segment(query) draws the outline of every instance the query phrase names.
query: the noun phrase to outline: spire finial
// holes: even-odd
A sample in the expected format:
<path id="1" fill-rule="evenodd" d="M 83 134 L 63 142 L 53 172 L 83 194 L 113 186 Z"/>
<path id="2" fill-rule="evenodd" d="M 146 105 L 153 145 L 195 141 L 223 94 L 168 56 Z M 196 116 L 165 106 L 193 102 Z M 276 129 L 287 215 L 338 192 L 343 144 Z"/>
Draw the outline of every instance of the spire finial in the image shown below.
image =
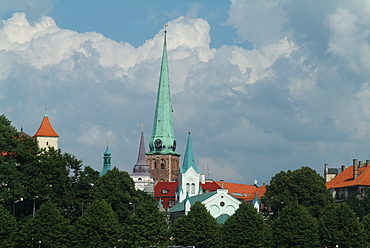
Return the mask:
<path id="1" fill-rule="evenodd" d="M 142 132 L 144 132 L 144 128 L 145 124 L 143 123 L 141 124 L 142 130 Z"/>
<path id="2" fill-rule="evenodd" d="M 168 24 L 165 24 L 164 27 L 164 32 L 166 33 L 167 32 L 166 28 L 168 27 Z"/>
<path id="3" fill-rule="evenodd" d="M 107 139 L 106 144 L 107 142 L 107 147 L 109 143 L 109 141 L 110 139 Z"/>
<path id="4" fill-rule="evenodd" d="M 192 133 L 191 132 L 191 126 L 192 125 L 188 124 L 188 130 L 189 128 L 188 134 Z"/>
<path id="5" fill-rule="evenodd" d="M 47 110 L 47 108 L 45 108 L 45 115 L 43 116 L 48 117 Z"/>

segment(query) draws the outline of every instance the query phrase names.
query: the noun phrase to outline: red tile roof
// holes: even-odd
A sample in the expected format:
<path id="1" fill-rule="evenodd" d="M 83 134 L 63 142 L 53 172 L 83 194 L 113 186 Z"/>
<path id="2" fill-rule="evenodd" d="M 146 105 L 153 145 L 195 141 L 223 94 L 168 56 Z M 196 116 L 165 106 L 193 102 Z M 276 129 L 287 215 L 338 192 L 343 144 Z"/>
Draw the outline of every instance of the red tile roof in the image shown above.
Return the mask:
<path id="1" fill-rule="evenodd" d="M 223 188 L 228 189 L 228 193 L 235 197 L 236 198 L 242 201 L 246 201 L 250 197 L 254 198 L 254 193 L 258 188 L 252 185 L 241 184 L 216 181 L 215 183 L 220 186 L 221 189 L 223 184 Z"/>
<path id="2" fill-rule="evenodd" d="M 327 189 L 338 188 L 340 188 L 352 186 L 370 186 L 370 166 L 364 166 L 358 169 L 357 173 L 358 175 L 356 179 L 353 179 L 353 166 L 350 166 L 331 180 L 328 182 L 326 184 Z"/>
<path id="3" fill-rule="evenodd" d="M 154 196 L 157 201 L 162 200 L 162 204 L 164 208 L 169 208 L 171 207 L 169 203 L 172 200 L 174 206 L 175 202 L 175 198 L 176 190 L 178 186 L 178 182 L 159 182 L 155 185 L 154 190 L 155 191 Z"/>
<path id="4" fill-rule="evenodd" d="M 40 126 L 38 130 L 34 136 L 33 137 L 43 136 L 44 137 L 59 137 L 59 136 L 54 130 L 49 121 L 48 116 L 44 116 L 44 117 Z"/>

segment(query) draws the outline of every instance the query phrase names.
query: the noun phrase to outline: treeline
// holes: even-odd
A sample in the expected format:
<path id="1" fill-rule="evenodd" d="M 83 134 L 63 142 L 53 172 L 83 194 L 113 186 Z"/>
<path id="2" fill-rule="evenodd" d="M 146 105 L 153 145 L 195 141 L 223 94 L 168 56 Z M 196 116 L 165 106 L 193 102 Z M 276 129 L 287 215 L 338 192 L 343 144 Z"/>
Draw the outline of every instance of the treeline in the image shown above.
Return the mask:
<path id="1" fill-rule="evenodd" d="M 82 162 L 72 155 L 52 149 L 40 151 L 34 139 L 19 134 L 4 115 L 0 117 L 0 247 L 162 247 L 171 245 L 205 247 L 324 247 L 368 247 L 370 243 L 370 218 L 369 214 L 370 202 L 367 197 L 361 201 L 353 197 L 343 204 L 334 204 L 333 199 L 325 187 L 323 178 L 307 166 L 294 171 L 280 172 L 273 177 L 262 200 L 265 212 L 261 213 L 247 203 L 242 203 L 237 211 L 220 226 L 201 203 L 194 204 L 188 214 L 180 218 L 176 224 L 168 225 L 166 216 L 160 213 L 154 198 L 141 191 L 135 190 L 133 182 L 128 173 L 115 168 L 100 178 L 98 172 L 89 167 L 83 167 Z"/>

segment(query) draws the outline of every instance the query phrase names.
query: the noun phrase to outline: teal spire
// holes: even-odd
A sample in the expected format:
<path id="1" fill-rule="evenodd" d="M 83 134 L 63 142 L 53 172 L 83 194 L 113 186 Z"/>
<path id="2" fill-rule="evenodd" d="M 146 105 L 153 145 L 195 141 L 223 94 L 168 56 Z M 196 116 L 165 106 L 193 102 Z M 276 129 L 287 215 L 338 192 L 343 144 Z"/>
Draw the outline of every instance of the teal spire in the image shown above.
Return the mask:
<path id="1" fill-rule="evenodd" d="M 169 75 L 167 54 L 166 39 L 166 30 L 165 32 L 164 39 L 164 43 L 161 67 L 157 98 L 155 113 L 152 136 L 149 142 L 150 151 L 146 154 L 172 154 L 179 155 L 175 152 L 176 146 L 176 141 L 174 136 L 174 132 L 172 118 L 172 113 L 173 111 L 171 102 L 170 91 Z"/>
<path id="2" fill-rule="evenodd" d="M 180 173 L 184 173 L 191 167 L 193 167 L 195 171 L 199 174 L 200 174 L 198 166 L 196 165 L 193 151 L 192 144 L 191 136 L 190 135 L 190 131 L 188 134 L 188 137 L 186 149 L 182 166 L 180 166 Z"/>
<path id="3" fill-rule="evenodd" d="M 104 153 L 103 162 L 103 169 L 100 175 L 101 176 L 105 175 L 110 169 L 111 171 L 111 153 L 108 148 L 108 144 L 107 147 Z"/>

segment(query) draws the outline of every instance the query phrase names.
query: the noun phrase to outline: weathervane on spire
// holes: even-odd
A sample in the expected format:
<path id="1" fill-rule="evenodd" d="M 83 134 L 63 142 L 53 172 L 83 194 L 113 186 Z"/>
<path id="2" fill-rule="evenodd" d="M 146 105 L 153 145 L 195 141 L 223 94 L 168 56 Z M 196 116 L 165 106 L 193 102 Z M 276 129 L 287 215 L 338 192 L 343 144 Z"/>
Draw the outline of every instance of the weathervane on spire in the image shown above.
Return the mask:
<path id="1" fill-rule="evenodd" d="M 165 24 L 164 27 L 164 32 L 166 33 L 167 32 L 166 28 L 168 27 L 168 24 Z"/>
<path id="2" fill-rule="evenodd" d="M 108 138 L 106 144 L 107 142 L 107 147 L 109 143 L 109 140 Z"/>
<path id="3" fill-rule="evenodd" d="M 191 125 L 189 123 L 188 127 L 189 129 L 188 134 L 192 133 L 191 132 Z"/>
<path id="4" fill-rule="evenodd" d="M 144 132 L 144 128 L 145 124 L 143 123 L 141 124 L 142 130 L 142 132 Z"/>

